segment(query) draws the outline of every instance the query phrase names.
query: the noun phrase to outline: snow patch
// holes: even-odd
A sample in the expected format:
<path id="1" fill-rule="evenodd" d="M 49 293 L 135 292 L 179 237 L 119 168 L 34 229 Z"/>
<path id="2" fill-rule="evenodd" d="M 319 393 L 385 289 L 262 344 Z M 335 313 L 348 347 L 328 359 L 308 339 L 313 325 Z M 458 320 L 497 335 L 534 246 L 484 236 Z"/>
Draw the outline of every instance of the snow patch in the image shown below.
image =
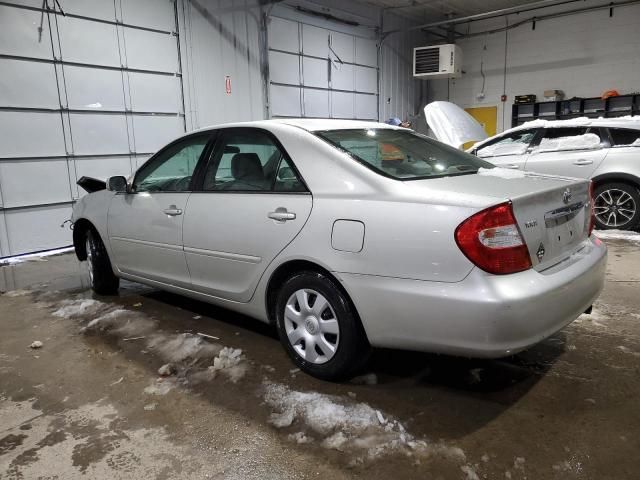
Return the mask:
<path id="1" fill-rule="evenodd" d="M 173 335 L 155 334 L 147 343 L 147 347 L 155 351 L 166 361 L 172 363 L 180 363 L 189 360 L 192 364 L 200 360 L 207 361 L 212 360 L 220 351 L 222 347 L 202 340 L 199 336 L 187 333 Z"/>
<path id="2" fill-rule="evenodd" d="M 640 233 L 636 232 L 617 230 L 595 230 L 594 232 L 597 237 L 604 240 L 625 240 L 631 242 L 640 244 Z"/>
<path id="3" fill-rule="evenodd" d="M 37 253 L 21 255 L 19 256 L 7 257 L 0 259 L 0 265 L 13 265 L 18 264 L 29 261 L 46 261 L 45 257 L 47 257 L 72 252 L 74 251 L 74 247 L 64 247 L 66 248 L 61 248 Z"/>
<path id="4" fill-rule="evenodd" d="M 508 155 L 521 155 L 525 153 L 527 149 L 527 144 L 516 142 L 507 143 L 503 142 L 498 143 L 481 148 L 477 152 L 477 156 L 480 158 Z"/>
<path id="5" fill-rule="evenodd" d="M 14 290 L 5 292 L 3 295 L 9 297 L 16 297 L 25 296 L 31 294 L 32 292 L 28 290 L 18 289 L 20 290 Z"/>
<path id="6" fill-rule="evenodd" d="M 288 435 L 289 440 L 299 444 L 305 444 L 312 443 L 313 439 L 305 435 L 304 432 L 297 432 L 292 434 Z"/>
<path id="7" fill-rule="evenodd" d="M 356 462 L 375 459 L 392 453 L 421 456 L 437 455 L 461 463 L 466 462 L 466 456 L 460 448 L 440 444 L 431 444 L 424 440 L 416 438 L 397 420 L 364 403 L 356 403 L 352 399 L 313 392 L 302 392 L 293 390 L 282 384 L 264 381 L 263 401 L 273 410 L 268 421 L 278 429 L 295 426 L 297 433 L 289 435 L 288 439 L 301 443 L 317 440 L 323 448 L 338 450 L 356 455 Z M 300 438 L 305 438 L 305 442 L 299 442 Z"/>
<path id="8" fill-rule="evenodd" d="M 144 393 L 151 395 L 163 396 L 167 394 L 172 390 L 178 386 L 178 381 L 173 377 L 171 378 L 160 378 L 150 385 L 144 389 Z"/>
<path id="9" fill-rule="evenodd" d="M 101 310 L 105 309 L 108 307 L 106 303 L 91 299 L 67 299 L 61 301 L 58 309 L 51 314 L 54 316 L 64 318 L 71 318 L 94 314 Z"/>
<path id="10" fill-rule="evenodd" d="M 599 136 L 593 133 L 585 133 L 587 134 L 555 138 L 543 138 L 541 141 L 539 147 L 535 150 L 538 152 L 565 151 L 572 150 L 589 150 L 601 148 L 601 140 Z"/>
<path id="11" fill-rule="evenodd" d="M 468 465 L 464 465 L 460 467 L 462 471 L 465 475 L 465 480 L 480 480 L 480 478 L 472 467 Z"/>
<path id="12" fill-rule="evenodd" d="M 247 365 L 240 349 L 233 349 L 225 346 L 214 360 L 214 365 L 209 367 L 209 370 L 214 373 L 219 371 L 225 375 L 234 383 L 241 379 L 245 374 L 247 369 Z"/>
<path id="13" fill-rule="evenodd" d="M 485 168 L 481 167 L 478 171 L 478 175 L 496 177 L 506 179 L 516 179 L 525 178 L 526 175 L 525 172 L 517 169 L 510 169 L 497 167 L 495 168 Z"/>

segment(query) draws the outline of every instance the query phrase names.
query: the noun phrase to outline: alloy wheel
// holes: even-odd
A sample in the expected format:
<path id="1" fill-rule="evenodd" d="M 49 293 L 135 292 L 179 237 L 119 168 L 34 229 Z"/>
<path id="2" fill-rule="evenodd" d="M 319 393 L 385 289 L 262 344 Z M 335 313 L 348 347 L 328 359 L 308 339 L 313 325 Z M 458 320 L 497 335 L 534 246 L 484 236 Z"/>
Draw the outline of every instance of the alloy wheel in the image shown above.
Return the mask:
<path id="1" fill-rule="evenodd" d="M 87 257 L 86 258 L 87 267 L 91 283 L 93 285 L 94 280 L 93 261 L 93 255 L 91 245 L 91 241 L 89 237 L 87 237 L 86 241 L 86 245 L 85 245 Z"/>
<path id="2" fill-rule="evenodd" d="M 336 353 L 339 341 L 340 331 L 337 317 L 332 307 L 326 298 L 315 290 L 307 289 L 300 289 L 292 294 L 285 305 L 284 318 L 284 325 L 288 341 L 299 356 L 308 362 L 315 364 L 322 364 L 328 362 Z"/>
<path id="3" fill-rule="evenodd" d="M 636 213 L 636 203 L 630 194 L 620 189 L 611 188 L 603 191 L 596 197 L 594 205 L 594 212 L 599 223 L 608 227 L 621 227 L 629 223 Z"/>

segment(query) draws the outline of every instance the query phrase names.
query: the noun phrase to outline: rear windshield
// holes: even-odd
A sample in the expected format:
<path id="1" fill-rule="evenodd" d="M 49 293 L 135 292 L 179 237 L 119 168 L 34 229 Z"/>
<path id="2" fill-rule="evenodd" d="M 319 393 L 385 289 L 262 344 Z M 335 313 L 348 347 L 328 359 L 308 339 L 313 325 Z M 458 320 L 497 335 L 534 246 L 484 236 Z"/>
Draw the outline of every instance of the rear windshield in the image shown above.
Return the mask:
<path id="1" fill-rule="evenodd" d="M 410 180 L 477 173 L 480 167 L 490 168 L 494 166 L 476 157 L 409 130 L 381 129 L 353 129 L 351 130 L 333 130 L 316 132 L 316 135 L 344 151 L 357 161 L 382 175 L 401 180 Z"/>

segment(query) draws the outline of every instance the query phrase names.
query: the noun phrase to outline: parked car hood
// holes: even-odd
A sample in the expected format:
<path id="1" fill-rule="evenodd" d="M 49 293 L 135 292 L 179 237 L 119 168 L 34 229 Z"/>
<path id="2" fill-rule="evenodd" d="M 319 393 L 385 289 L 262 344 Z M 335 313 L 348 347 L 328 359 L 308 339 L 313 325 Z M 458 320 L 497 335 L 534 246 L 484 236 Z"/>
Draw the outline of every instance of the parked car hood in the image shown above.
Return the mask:
<path id="1" fill-rule="evenodd" d="M 461 149 L 465 143 L 473 141 L 476 142 L 486 139 L 487 135 L 483 127 L 470 115 L 460 107 L 450 102 L 442 101 L 437 101 L 428 104 L 424 108 L 425 117 L 430 129 L 438 140 L 456 148 Z"/>

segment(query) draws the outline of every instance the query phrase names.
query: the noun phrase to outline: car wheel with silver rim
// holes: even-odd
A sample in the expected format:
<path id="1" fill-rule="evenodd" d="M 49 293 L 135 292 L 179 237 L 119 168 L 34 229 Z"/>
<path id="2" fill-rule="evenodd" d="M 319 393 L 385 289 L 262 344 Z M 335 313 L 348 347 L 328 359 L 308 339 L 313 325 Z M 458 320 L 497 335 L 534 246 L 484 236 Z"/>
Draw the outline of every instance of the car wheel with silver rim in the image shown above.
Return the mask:
<path id="1" fill-rule="evenodd" d="M 632 230 L 638 227 L 640 220 L 640 195 L 637 188 L 628 184 L 620 183 L 610 183 L 596 187 L 594 194 L 594 211 L 596 222 L 596 226 L 600 229 L 619 229 Z"/>
<path id="2" fill-rule="evenodd" d="M 104 295 L 109 295 L 117 293 L 119 286 L 119 278 L 113 273 L 113 269 L 106 248 L 99 235 L 96 231 L 91 228 L 86 231 L 85 243 L 86 261 L 91 287 L 96 293 Z"/>
<path id="3" fill-rule="evenodd" d="M 336 380 L 345 378 L 352 374 L 366 362 L 370 349 L 363 329 L 354 307 L 345 293 L 327 276 L 318 272 L 307 271 L 298 273 L 290 277 L 281 287 L 277 295 L 276 306 L 276 323 L 281 341 L 293 361 L 304 371 L 318 377 L 329 380 Z"/>

